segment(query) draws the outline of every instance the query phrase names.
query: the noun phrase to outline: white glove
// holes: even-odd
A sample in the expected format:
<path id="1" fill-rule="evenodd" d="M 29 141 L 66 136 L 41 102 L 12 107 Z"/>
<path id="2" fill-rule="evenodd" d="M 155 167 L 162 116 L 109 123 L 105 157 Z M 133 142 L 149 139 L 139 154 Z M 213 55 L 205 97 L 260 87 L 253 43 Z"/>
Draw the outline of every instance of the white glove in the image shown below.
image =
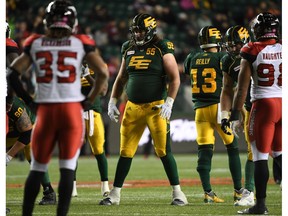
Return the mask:
<path id="1" fill-rule="evenodd" d="M 86 77 L 86 76 L 90 75 L 89 68 L 82 65 L 81 68 L 82 73 L 81 74 L 82 77 Z"/>
<path id="2" fill-rule="evenodd" d="M 6 166 L 7 166 L 9 162 L 14 158 L 6 153 Z"/>
<path id="3" fill-rule="evenodd" d="M 171 116 L 173 104 L 174 103 L 174 99 L 170 97 L 167 97 L 167 98 L 164 104 L 158 105 L 157 105 L 154 107 L 161 108 L 160 115 L 163 119 L 169 120 Z"/>
<path id="4" fill-rule="evenodd" d="M 120 114 L 119 110 L 118 110 L 116 105 L 117 101 L 117 99 L 115 98 L 110 98 L 108 105 L 108 115 L 112 121 L 116 122 L 116 123 L 118 122 L 118 118 Z"/>
<path id="5" fill-rule="evenodd" d="M 231 124 L 231 128 L 233 133 L 235 137 L 239 138 L 239 133 L 242 132 L 243 132 L 243 128 L 242 123 L 238 120 L 234 121 L 232 121 Z"/>

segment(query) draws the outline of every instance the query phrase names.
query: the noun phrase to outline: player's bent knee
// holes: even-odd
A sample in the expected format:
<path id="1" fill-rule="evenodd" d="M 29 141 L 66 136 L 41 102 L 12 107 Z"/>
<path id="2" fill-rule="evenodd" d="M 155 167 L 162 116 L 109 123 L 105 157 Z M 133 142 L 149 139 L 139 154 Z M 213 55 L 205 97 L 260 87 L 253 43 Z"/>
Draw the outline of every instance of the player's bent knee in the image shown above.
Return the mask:
<path id="1" fill-rule="evenodd" d="M 156 147 L 155 152 L 158 157 L 162 157 L 166 156 L 166 151 L 163 149 L 157 149 Z"/>
<path id="2" fill-rule="evenodd" d="M 129 158 L 133 158 L 135 154 L 134 153 L 133 151 L 125 150 L 121 150 L 120 153 L 121 158 L 122 157 Z"/>

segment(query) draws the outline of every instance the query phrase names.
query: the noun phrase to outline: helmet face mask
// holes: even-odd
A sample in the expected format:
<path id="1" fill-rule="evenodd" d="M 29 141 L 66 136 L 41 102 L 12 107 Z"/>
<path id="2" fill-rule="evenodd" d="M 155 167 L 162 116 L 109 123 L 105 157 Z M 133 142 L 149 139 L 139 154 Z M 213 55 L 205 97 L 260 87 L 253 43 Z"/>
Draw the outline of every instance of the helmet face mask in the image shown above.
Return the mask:
<path id="1" fill-rule="evenodd" d="M 157 24 L 155 18 L 147 14 L 137 14 L 133 19 L 132 24 L 129 30 L 130 30 L 131 36 L 132 39 L 137 46 L 142 46 L 150 42 L 154 37 L 157 32 L 156 30 Z"/>
<path id="2" fill-rule="evenodd" d="M 46 28 L 50 29 L 57 28 L 70 30 L 68 31 L 73 32 L 76 30 L 76 26 L 78 25 L 76 8 L 68 1 L 62 0 L 56 0 L 54 1 L 49 3 L 49 4 L 46 9 L 45 13 L 45 17 L 43 21 L 44 24 Z"/>
<path id="3" fill-rule="evenodd" d="M 239 55 L 240 54 L 240 50 L 245 43 L 249 42 L 250 38 L 248 30 L 244 27 L 237 25 L 229 28 L 226 32 L 224 38 L 224 46 L 229 54 L 235 56 Z"/>
<path id="4" fill-rule="evenodd" d="M 210 26 L 205 26 L 207 27 L 203 27 L 198 34 L 198 41 L 201 49 L 205 49 L 208 48 L 216 47 L 220 48 L 222 44 L 222 38 L 221 33 L 216 27 Z"/>
<path id="5" fill-rule="evenodd" d="M 278 39 L 279 35 L 279 22 L 278 18 L 274 15 L 268 12 L 264 12 L 257 15 L 257 16 L 251 23 L 251 30 L 254 35 L 256 40 L 258 40 L 272 38 Z"/>

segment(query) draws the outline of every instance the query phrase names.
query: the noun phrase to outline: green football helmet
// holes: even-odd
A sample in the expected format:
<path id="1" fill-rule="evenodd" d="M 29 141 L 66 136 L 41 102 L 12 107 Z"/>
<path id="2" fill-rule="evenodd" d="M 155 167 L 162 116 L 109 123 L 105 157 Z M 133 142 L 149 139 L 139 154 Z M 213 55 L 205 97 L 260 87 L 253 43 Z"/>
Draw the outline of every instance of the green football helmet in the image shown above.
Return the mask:
<path id="1" fill-rule="evenodd" d="M 250 38 L 248 30 L 244 27 L 237 25 L 229 28 L 226 32 L 224 38 L 224 42 L 226 46 L 231 45 L 241 44 L 245 44 L 245 43 L 249 42 Z"/>
<path id="2" fill-rule="evenodd" d="M 204 49 L 214 47 L 221 47 L 222 41 L 222 36 L 220 30 L 219 31 L 216 27 L 210 26 L 206 26 L 202 28 L 198 34 L 198 41 L 201 49 Z"/>
<path id="3" fill-rule="evenodd" d="M 135 43 L 138 46 L 142 46 L 146 44 L 152 40 L 154 36 L 157 32 L 156 30 L 157 24 L 155 18 L 147 14 L 137 14 L 133 19 L 132 24 L 129 30 L 130 30 L 131 35 L 132 39 Z M 138 34 L 136 33 L 144 32 L 144 34 Z"/>
<path id="4" fill-rule="evenodd" d="M 229 28 L 226 32 L 224 38 L 224 46 L 229 54 L 234 55 L 238 55 L 240 52 L 241 47 L 245 44 L 250 41 L 250 36 L 248 30 L 244 27 L 237 25 Z M 236 46 L 238 47 L 234 48 L 232 48 Z"/>

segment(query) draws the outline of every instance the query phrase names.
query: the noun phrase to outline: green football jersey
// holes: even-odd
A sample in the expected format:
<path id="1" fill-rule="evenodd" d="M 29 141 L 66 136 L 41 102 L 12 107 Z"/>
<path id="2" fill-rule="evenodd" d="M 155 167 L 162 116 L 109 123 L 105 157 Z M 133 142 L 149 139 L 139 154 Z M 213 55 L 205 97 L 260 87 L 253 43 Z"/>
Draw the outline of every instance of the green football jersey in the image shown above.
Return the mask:
<path id="1" fill-rule="evenodd" d="M 220 66 L 220 62 L 221 58 L 225 55 L 225 53 L 219 52 L 214 53 L 210 52 L 198 52 L 196 53 L 190 53 L 185 60 L 184 65 L 184 72 L 189 75 L 190 75 L 191 81 L 192 100 L 194 104 L 194 109 L 209 106 L 220 102 L 220 96 L 222 88 L 222 81 L 223 75 Z"/>
<path id="2" fill-rule="evenodd" d="M 92 88 L 92 87 L 88 81 L 84 78 L 81 78 L 81 87 L 82 85 L 81 90 L 82 94 L 85 94 L 83 95 L 87 96 Z M 101 101 L 101 96 L 97 96 L 95 99 L 94 103 L 93 103 L 89 109 L 92 110 L 96 111 L 96 112 L 100 113 L 102 112 Z M 93 71 L 89 69 L 90 75 L 95 78 L 94 75 L 94 71 Z"/>
<path id="3" fill-rule="evenodd" d="M 235 84 L 236 85 L 238 81 L 238 75 L 240 71 L 240 66 L 241 58 L 234 57 L 230 55 L 228 53 L 221 59 L 221 63 L 222 71 L 228 74 L 233 80 Z M 251 110 L 252 104 L 250 101 L 251 98 L 250 93 L 250 88 L 251 84 L 250 83 L 245 103 L 245 108 L 249 111 Z"/>
<path id="4" fill-rule="evenodd" d="M 25 103 L 23 100 L 17 97 L 14 97 L 13 104 L 11 109 L 8 113 L 9 121 L 9 131 L 7 135 L 8 138 L 18 137 L 20 134 L 17 128 L 16 123 L 22 115 L 22 114 L 25 108 L 26 110 L 26 111 L 31 120 L 32 124 L 34 124 L 36 116 L 35 115 Z"/>
<path id="5" fill-rule="evenodd" d="M 123 57 L 125 60 L 125 68 L 129 76 L 128 81 L 126 87 L 126 91 L 128 98 L 128 100 L 134 103 L 147 103 L 163 99 L 165 99 L 167 93 L 166 78 L 166 74 L 163 67 L 163 56 L 168 53 L 174 54 L 174 47 L 173 43 L 166 39 L 162 39 L 155 42 L 152 42 L 140 49 L 129 41 L 125 42 L 122 46 L 121 52 Z"/>

